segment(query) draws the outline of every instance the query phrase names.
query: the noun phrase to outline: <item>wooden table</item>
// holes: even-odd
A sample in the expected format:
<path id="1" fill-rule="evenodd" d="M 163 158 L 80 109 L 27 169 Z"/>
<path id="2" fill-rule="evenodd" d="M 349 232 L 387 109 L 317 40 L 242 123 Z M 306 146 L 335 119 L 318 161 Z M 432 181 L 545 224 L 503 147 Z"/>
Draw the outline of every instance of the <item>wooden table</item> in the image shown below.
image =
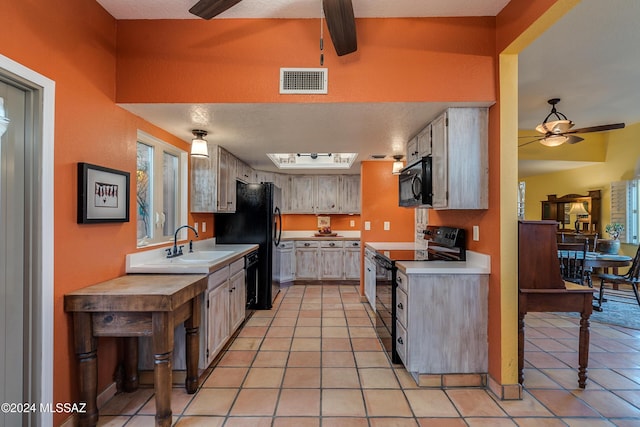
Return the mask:
<path id="1" fill-rule="evenodd" d="M 622 256 L 616 255 L 615 258 L 610 255 L 589 252 L 586 256 L 585 265 L 585 270 L 591 271 L 595 268 L 603 268 L 606 274 L 609 268 L 613 268 L 613 274 L 618 274 L 618 268 L 631 265 L 632 258 L 628 256 Z M 618 285 L 614 283 L 613 288 L 618 290 Z"/>
<path id="2" fill-rule="evenodd" d="M 97 336 L 124 337 L 126 347 L 124 391 L 135 391 L 138 385 L 137 368 L 137 337 L 150 335 L 153 339 L 154 359 L 154 378 L 156 413 L 155 419 L 158 426 L 170 426 L 172 422 L 171 401 L 172 372 L 171 365 L 175 325 L 185 321 L 187 370 L 186 391 L 191 394 L 196 392 L 198 384 L 199 332 L 201 304 L 199 296 L 207 287 L 207 275 L 127 275 L 66 294 L 64 298 L 65 311 L 73 313 L 74 337 L 74 346 L 79 365 L 80 401 L 86 402 L 86 412 L 79 414 L 79 426 L 95 426 L 98 420 L 97 399 Z"/>

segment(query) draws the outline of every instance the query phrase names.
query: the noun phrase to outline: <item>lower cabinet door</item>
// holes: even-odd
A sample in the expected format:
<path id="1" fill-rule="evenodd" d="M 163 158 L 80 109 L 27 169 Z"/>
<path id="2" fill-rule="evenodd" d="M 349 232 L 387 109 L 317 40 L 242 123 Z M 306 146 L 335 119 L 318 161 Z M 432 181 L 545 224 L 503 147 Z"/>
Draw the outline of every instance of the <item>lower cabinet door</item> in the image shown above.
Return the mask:
<path id="1" fill-rule="evenodd" d="M 245 271 L 241 270 L 230 278 L 229 287 L 229 309 L 230 329 L 230 333 L 233 333 L 240 325 L 244 320 L 246 305 Z"/>
<path id="2" fill-rule="evenodd" d="M 207 323 L 207 350 L 206 354 L 207 360 L 207 364 L 211 364 L 217 354 L 223 347 L 230 335 L 229 320 L 229 283 L 228 281 L 223 284 L 208 292 L 207 297 L 208 325 Z"/>
<path id="3" fill-rule="evenodd" d="M 396 350 L 403 364 L 409 369 L 409 366 L 407 362 L 407 335 L 406 330 L 402 324 L 398 321 L 396 321 Z"/>

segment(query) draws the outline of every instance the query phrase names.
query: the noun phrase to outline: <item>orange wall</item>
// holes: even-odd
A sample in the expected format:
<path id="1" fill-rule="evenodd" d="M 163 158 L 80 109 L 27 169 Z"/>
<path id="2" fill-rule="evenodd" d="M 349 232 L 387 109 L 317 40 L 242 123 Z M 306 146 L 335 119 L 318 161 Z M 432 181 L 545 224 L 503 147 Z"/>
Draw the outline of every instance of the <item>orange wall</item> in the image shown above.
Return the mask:
<path id="1" fill-rule="evenodd" d="M 278 95 L 277 91 L 279 66 L 318 66 L 318 20 L 241 20 L 117 21 L 104 12 L 96 2 L 81 0 L 50 1 L 34 0 L 27 2 L 6 2 L 0 15 L 0 53 L 56 81 L 55 160 L 55 349 L 54 396 L 57 403 L 76 399 L 75 364 L 72 355 L 71 324 L 62 307 L 63 293 L 124 274 L 124 254 L 135 251 L 135 223 L 84 225 L 75 224 L 76 190 L 76 163 L 82 160 L 134 173 L 136 129 L 141 129 L 184 148 L 184 143 L 115 106 L 115 102 L 296 102 L 495 101 L 497 97 L 496 39 L 503 47 L 525 27 L 519 15 L 535 18 L 540 13 L 528 4 L 552 4 L 551 0 L 536 1 L 514 0 L 517 8 L 507 8 L 501 18 L 358 19 L 359 51 L 338 59 L 331 48 L 325 50 L 325 65 L 331 70 L 328 96 Z M 391 167 L 389 162 L 362 162 L 363 206 L 361 221 L 372 221 L 372 231 L 362 231 L 362 240 L 413 240 L 413 210 L 396 208 L 395 178 L 387 172 Z M 481 225 L 481 242 L 470 242 L 471 248 L 495 255 L 493 267 L 499 264 L 498 160 L 499 150 L 497 107 L 491 110 L 490 207 L 489 211 L 441 212 L 430 215 L 431 222 L 464 226 Z M 493 291 L 500 286 L 499 269 L 495 268 L 491 278 L 490 369 L 492 376 L 500 378 L 495 348 L 499 346 L 499 302 Z M 101 341 L 99 389 L 110 383 L 115 363 L 115 347 Z M 391 233 L 382 231 L 382 220 L 392 221 Z M 513 19 L 519 22 L 514 29 L 508 24 Z M 65 416 L 55 415 L 55 425 Z M 503 24 L 496 34 L 496 22 Z"/>
<path id="2" fill-rule="evenodd" d="M 289 214 L 284 216 L 283 214 L 282 221 L 283 230 L 292 231 L 317 230 L 317 219 L 318 215 Z M 331 226 L 332 230 L 349 231 L 351 230 L 356 231 L 360 231 L 360 215 L 344 215 L 332 214 L 330 215 L 321 215 L 324 216 L 329 216 L 331 220 Z M 354 227 L 349 226 L 352 219 L 355 223 Z"/>
<path id="3" fill-rule="evenodd" d="M 329 68 L 329 95 L 278 95 L 279 67 L 317 67 L 319 59 L 318 40 L 319 35 L 318 20 L 234 20 L 135 20 L 118 22 L 117 102 L 324 102 L 495 101 L 494 61 L 495 43 L 494 18 L 438 18 L 434 19 L 357 19 L 359 51 L 337 58 L 332 47 L 325 49 L 325 66 Z"/>

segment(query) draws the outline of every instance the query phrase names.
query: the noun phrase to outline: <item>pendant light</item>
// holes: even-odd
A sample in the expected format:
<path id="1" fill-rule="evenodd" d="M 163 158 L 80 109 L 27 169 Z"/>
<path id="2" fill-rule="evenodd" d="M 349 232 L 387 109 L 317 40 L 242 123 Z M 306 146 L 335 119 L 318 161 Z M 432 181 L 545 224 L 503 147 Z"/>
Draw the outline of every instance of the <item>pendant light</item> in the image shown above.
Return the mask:
<path id="1" fill-rule="evenodd" d="M 395 161 L 393 163 L 392 170 L 392 174 L 395 175 L 399 175 L 404 166 L 404 164 L 401 159 L 404 156 L 400 155 L 394 155 L 393 157 Z"/>
<path id="2" fill-rule="evenodd" d="M 196 129 L 192 131 L 194 138 L 191 143 L 191 153 L 190 153 L 192 157 L 205 158 L 209 158 L 207 142 L 204 138 L 207 134 L 207 132 L 203 130 L 198 130 Z"/>

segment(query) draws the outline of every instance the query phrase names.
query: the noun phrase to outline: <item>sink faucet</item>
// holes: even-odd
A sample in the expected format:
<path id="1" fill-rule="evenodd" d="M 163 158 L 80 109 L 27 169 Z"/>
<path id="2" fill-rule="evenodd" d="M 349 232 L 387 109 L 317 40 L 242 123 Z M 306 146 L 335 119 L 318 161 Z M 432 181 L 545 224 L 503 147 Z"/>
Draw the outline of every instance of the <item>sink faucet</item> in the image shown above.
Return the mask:
<path id="1" fill-rule="evenodd" d="M 167 250 L 167 258 L 171 258 L 183 255 L 181 245 L 178 249 L 177 240 L 178 234 L 181 229 L 186 228 L 191 229 L 194 233 L 196 238 L 198 237 L 198 233 L 196 229 L 189 225 L 184 225 L 177 228 L 174 235 L 174 243 L 173 247 Z"/>

